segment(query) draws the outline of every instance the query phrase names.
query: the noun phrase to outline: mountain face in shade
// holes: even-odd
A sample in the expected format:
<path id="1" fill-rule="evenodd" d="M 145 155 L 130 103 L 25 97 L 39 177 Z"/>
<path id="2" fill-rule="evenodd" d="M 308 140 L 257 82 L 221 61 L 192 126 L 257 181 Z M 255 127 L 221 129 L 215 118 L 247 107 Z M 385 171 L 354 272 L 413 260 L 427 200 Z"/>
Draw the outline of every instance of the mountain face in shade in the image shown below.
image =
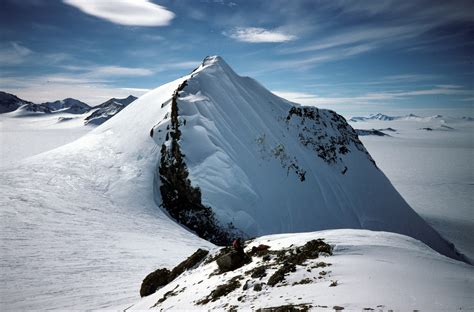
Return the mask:
<path id="1" fill-rule="evenodd" d="M 67 99 L 51 102 L 47 102 L 40 105 L 42 105 L 50 109 L 51 112 L 59 112 L 75 114 L 82 114 L 89 111 L 92 108 L 88 105 L 78 100 L 71 98 L 65 98 Z"/>
<path id="2" fill-rule="evenodd" d="M 85 124 L 99 125 L 116 115 L 119 112 L 128 105 L 137 99 L 137 98 L 131 95 L 126 98 L 121 99 L 113 98 L 93 108 L 93 112 L 85 118 Z"/>
<path id="3" fill-rule="evenodd" d="M 26 104 L 34 104 L 32 103 L 19 98 L 15 95 L 0 91 L 0 114 L 2 113 L 6 113 L 11 112 L 16 110 L 20 107 Z"/>

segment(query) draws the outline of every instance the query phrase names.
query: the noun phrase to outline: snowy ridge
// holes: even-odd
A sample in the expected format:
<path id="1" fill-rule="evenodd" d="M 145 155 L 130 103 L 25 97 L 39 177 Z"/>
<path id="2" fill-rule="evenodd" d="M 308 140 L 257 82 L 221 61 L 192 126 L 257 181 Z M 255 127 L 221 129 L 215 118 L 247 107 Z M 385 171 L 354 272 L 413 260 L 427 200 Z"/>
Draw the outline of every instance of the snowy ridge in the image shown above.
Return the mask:
<path id="1" fill-rule="evenodd" d="M 328 110 L 307 109 L 308 114 L 319 116 L 314 118 L 292 113 L 302 107 L 275 96 L 251 78 L 238 76 L 220 57 L 209 57 L 193 72 L 179 96 L 178 103 L 181 137 L 179 141 L 192 184 L 201 190 L 203 204 L 211 207 L 218 220 L 225 224 L 231 223 L 249 236 L 276 233 L 318 230 L 336 228 L 358 228 L 389 231 L 408 235 L 421 240 L 439 252 L 458 259 L 463 258 L 422 219 L 411 209 L 373 162 L 352 128 L 337 114 Z M 154 127 L 154 138 L 159 147 L 170 139 L 168 131 L 170 123 L 169 104 L 163 103 L 168 112 Z M 333 150 L 326 150 L 326 146 L 339 146 Z"/>
<path id="2" fill-rule="evenodd" d="M 207 260 L 220 252 L 216 250 L 195 268 L 184 273 L 172 282 L 131 306 L 127 311 L 156 310 L 213 310 L 220 311 L 232 309 L 241 310 L 275 309 L 279 307 L 284 311 L 292 311 L 290 307 L 307 309 L 311 311 L 334 311 L 339 307 L 349 311 L 376 310 L 393 311 L 450 311 L 471 309 L 474 303 L 474 298 L 471 292 L 474 280 L 472 266 L 441 256 L 414 239 L 392 233 L 361 230 L 329 230 L 309 233 L 272 235 L 258 238 L 246 245 L 245 251 L 249 252 L 261 244 L 269 246 L 268 253 L 252 257 L 252 262 L 236 270 L 223 274 L 216 274 L 218 268 L 216 263 Z M 332 255 L 322 253 L 316 258 L 307 260 L 285 275 L 284 279 L 274 284 L 270 281 L 279 267 L 277 259 L 285 249 L 287 255 L 314 239 L 322 239 L 333 247 Z M 227 285 L 228 293 L 222 291 L 219 297 L 216 290 L 222 285 Z"/>

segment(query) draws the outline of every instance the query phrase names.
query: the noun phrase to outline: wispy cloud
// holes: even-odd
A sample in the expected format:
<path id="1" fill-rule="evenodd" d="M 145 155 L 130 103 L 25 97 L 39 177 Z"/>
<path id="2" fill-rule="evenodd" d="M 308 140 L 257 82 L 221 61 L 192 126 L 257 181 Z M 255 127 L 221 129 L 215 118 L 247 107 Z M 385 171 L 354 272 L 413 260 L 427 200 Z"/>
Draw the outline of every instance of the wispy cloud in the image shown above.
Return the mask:
<path id="1" fill-rule="evenodd" d="M 304 105 L 317 106 L 347 105 L 349 104 L 354 105 L 376 103 L 386 102 L 394 100 L 418 96 L 435 95 L 456 95 L 460 96 L 473 94 L 472 90 L 462 89 L 457 86 L 436 86 L 432 88 L 406 91 L 395 91 L 369 92 L 358 96 L 332 97 L 320 96 L 311 93 L 287 91 L 281 91 L 277 90 L 272 92 L 277 95 L 290 101 Z"/>
<path id="2" fill-rule="evenodd" d="M 408 39 L 406 38 L 416 36 L 422 29 L 417 30 L 410 26 L 401 26 L 399 27 L 391 27 L 363 28 L 355 30 L 351 29 L 322 39 L 321 40 L 297 47 L 282 49 L 281 52 L 286 53 L 298 53 L 316 51 L 358 44 L 365 43 L 371 43 L 387 41 L 393 42 L 395 40 Z"/>
<path id="3" fill-rule="evenodd" d="M 0 45 L 0 65 L 16 65 L 25 62 L 26 58 L 33 53 L 33 51 L 17 42 L 8 42 L 10 43 Z"/>
<path id="4" fill-rule="evenodd" d="M 164 7 L 153 3 L 147 0 L 124 0 L 106 1 L 84 0 L 63 0 L 64 3 L 75 7 L 88 14 L 104 19 L 113 23 L 130 26 L 164 26 L 169 25 L 175 14 Z"/>
<path id="5" fill-rule="evenodd" d="M 311 68 L 318 64 L 327 62 L 332 61 L 340 60 L 352 57 L 372 50 L 376 48 L 374 44 L 367 43 L 339 49 L 319 52 L 319 53 L 308 56 L 304 56 L 287 60 L 280 60 L 271 62 L 267 68 L 268 71 L 291 68 L 299 70 L 303 70 Z"/>
<path id="6" fill-rule="evenodd" d="M 250 27 L 238 27 L 229 32 L 224 32 L 223 34 L 238 41 L 252 43 L 260 43 L 281 42 L 285 42 L 295 40 L 296 36 L 284 33 L 284 32 L 276 30 L 269 30 L 264 28 Z"/>
<path id="7" fill-rule="evenodd" d="M 100 67 L 95 67 L 87 73 L 88 76 L 97 77 L 133 77 L 148 76 L 154 73 L 152 70 L 145 68 L 136 68 L 117 66 L 98 66 Z"/>

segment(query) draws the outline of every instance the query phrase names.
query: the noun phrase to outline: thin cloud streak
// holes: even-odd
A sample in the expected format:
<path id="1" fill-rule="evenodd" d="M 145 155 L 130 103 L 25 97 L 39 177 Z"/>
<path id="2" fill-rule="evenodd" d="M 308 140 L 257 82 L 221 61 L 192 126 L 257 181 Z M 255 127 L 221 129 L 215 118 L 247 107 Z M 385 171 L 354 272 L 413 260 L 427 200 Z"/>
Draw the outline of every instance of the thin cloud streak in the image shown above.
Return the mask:
<path id="1" fill-rule="evenodd" d="M 263 28 L 251 27 L 238 27 L 229 32 L 223 32 L 224 35 L 229 37 L 238 41 L 250 43 L 268 43 L 275 42 L 273 43 L 291 41 L 296 39 L 296 36 L 287 34 L 277 30 L 268 30 Z"/>
<path id="2" fill-rule="evenodd" d="M 276 95 L 296 103 L 313 106 L 323 105 L 354 104 L 367 104 L 375 102 L 395 100 L 417 96 L 436 95 L 469 95 L 473 93 L 472 90 L 461 89 L 457 88 L 435 87 L 435 88 L 419 90 L 409 91 L 385 92 L 371 92 L 358 96 L 348 97 L 350 96 L 342 97 L 325 97 L 303 92 L 281 91 L 278 90 L 272 91 Z"/>

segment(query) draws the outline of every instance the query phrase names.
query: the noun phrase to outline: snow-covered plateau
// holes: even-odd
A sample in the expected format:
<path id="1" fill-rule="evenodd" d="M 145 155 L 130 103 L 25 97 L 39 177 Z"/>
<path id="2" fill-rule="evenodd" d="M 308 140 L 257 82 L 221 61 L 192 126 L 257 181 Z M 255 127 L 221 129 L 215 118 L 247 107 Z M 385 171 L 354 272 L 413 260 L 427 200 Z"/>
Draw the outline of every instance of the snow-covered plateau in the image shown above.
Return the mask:
<path id="1" fill-rule="evenodd" d="M 2 166 L 0 172 L 0 264 L 0 306 L 2 310 L 97 309 L 148 309 L 167 292 L 186 281 L 187 289 L 163 302 L 168 309 L 207 308 L 222 309 L 226 303 L 247 309 L 293 304 L 310 304 L 315 309 L 338 306 L 348 309 L 418 309 L 443 311 L 474 308 L 472 265 L 457 260 L 468 260 L 407 204 L 380 169 L 386 170 L 382 147 L 373 159 L 345 119 L 331 111 L 303 107 L 273 95 L 254 80 L 238 76 L 220 57 L 209 57 L 191 74 L 159 87 L 144 95 L 98 127 L 83 127 L 83 119 L 64 115 L 64 120 L 45 115 L 14 117 L 15 112 L 0 115 Z M 245 237 L 275 234 L 258 238 L 250 244 L 266 244 L 275 250 L 321 238 L 333 246 L 333 255 L 328 257 L 327 279 L 319 268 L 307 272 L 307 265 L 288 275 L 288 285 L 273 288 L 265 284 L 258 294 L 249 289 L 244 302 L 235 302 L 244 292 L 241 286 L 231 297 L 196 306 L 194 300 L 198 300 L 245 269 L 209 278 L 215 264 L 202 265 L 185 273 L 173 282 L 137 303 L 141 281 L 149 273 L 159 268 L 171 268 L 200 248 L 216 252 L 216 246 L 196 235 L 183 225 L 197 225 L 193 232 L 203 232 L 198 223 L 190 223 L 182 216 L 195 216 L 192 211 L 185 211 L 176 222 L 172 211 L 163 205 L 163 193 L 172 204 L 175 200 L 162 186 L 176 181 L 194 194 L 192 200 L 179 198 L 197 209 L 211 209 L 212 224 L 225 232 L 229 223 Z M 443 216 L 455 215 L 472 221 L 472 210 L 456 210 L 455 204 L 451 210 L 434 210 Z M 46 136 L 37 140 L 50 145 L 37 148 L 38 154 L 29 152 L 29 145 L 35 143 L 35 126 Z M 377 151 L 375 137 L 366 136 L 363 143 Z M 384 137 L 379 139 L 404 140 L 402 129 L 390 125 L 401 133 L 400 138 Z M 17 150 L 23 159 L 13 162 Z M 422 135 L 434 132 L 415 129 Z M 294 285 L 305 278 L 312 282 Z M 180 174 L 169 176 L 173 168 Z M 458 246 L 458 241 L 442 233 Z M 336 279 L 337 287 L 328 287 Z M 361 121 L 354 128 L 363 129 Z M 257 258 L 247 268 L 257 265 Z"/>

